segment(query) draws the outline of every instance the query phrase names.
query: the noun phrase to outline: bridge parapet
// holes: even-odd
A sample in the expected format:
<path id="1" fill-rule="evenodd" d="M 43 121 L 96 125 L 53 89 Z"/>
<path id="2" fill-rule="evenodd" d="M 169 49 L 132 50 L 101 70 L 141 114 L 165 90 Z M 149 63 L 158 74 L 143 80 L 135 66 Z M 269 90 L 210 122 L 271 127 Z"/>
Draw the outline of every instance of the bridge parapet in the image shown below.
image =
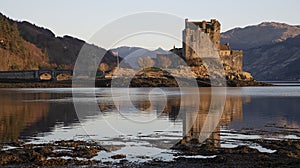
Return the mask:
<path id="1" fill-rule="evenodd" d="M 0 71 L 0 80 L 18 80 L 23 81 L 21 80 L 27 81 L 25 80 L 32 81 L 40 81 L 41 79 L 41 75 L 46 74 L 47 74 L 51 75 L 50 80 L 55 81 L 57 80 L 57 76 L 61 74 L 67 74 L 72 76 L 73 75 L 73 71 L 71 70 L 25 70 L 23 71 Z"/>

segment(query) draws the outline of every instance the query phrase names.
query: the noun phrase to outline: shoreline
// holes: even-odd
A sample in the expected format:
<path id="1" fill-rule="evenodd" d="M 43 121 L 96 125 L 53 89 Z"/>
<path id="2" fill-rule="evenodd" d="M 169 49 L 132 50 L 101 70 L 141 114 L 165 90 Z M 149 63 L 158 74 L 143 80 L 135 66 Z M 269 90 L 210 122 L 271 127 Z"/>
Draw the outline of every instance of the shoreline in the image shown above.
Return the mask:
<path id="1" fill-rule="evenodd" d="M 0 88 L 72 88 L 72 80 L 56 81 L 34 81 L 26 80 L 28 81 L 14 80 L 0 80 Z M 178 87 L 178 84 L 175 79 L 171 78 L 135 78 L 130 81 L 130 87 Z M 246 81 L 236 80 L 227 80 L 227 87 L 238 87 L 261 86 L 274 86 L 274 85 L 253 80 Z M 99 79 L 95 81 L 95 87 L 111 87 L 111 79 Z M 211 87 L 209 80 L 205 79 L 196 79 L 198 87 Z M 85 87 L 90 85 L 90 81 L 80 81 L 75 83 L 79 86 L 73 86 L 76 87 Z M 182 79 L 183 83 L 183 86 L 190 86 L 189 81 L 191 79 Z M 118 78 L 114 80 L 120 80 L 120 87 L 129 87 L 127 86 L 122 86 L 122 79 Z"/>
<path id="2" fill-rule="evenodd" d="M 213 144 L 213 140 L 210 139 L 202 143 L 197 142 L 197 140 L 186 142 L 183 140 L 179 141 L 172 149 L 177 152 L 174 155 L 174 159 L 170 161 L 165 161 L 158 159 L 151 159 L 145 162 L 134 161 L 130 161 L 125 154 L 115 154 L 110 157 L 113 161 L 104 161 L 95 158 L 99 152 L 111 152 L 98 143 L 93 141 L 71 140 L 62 140 L 45 143 L 37 144 L 26 143 L 21 141 L 17 141 L 9 143 L 0 143 L 0 166 L 9 167 L 14 166 L 12 167 L 53 166 L 62 166 L 73 167 L 92 166 L 109 167 L 113 166 L 130 167 L 195 167 L 279 167 L 283 166 L 298 167 L 300 166 L 300 139 L 285 139 L 277 140 L 255 139 L 246 139 L 251 142 L 274 151 L 272 152 L 262 152 L 247 145 L 239 145 L 235 147 L 217 147 Z M 140 156 L 144 158 L 149 156 Z"/>

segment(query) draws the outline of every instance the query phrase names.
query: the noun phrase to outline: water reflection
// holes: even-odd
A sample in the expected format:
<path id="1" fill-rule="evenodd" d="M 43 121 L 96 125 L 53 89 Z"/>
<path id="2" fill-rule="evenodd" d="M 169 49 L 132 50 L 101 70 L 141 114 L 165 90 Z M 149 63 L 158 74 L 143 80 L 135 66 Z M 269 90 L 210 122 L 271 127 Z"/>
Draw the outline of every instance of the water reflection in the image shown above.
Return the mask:
<path id="1" fill-rule="evenodd" d="M 23 137 L 30 137 L 36 135 L 37 133 L 50 131 L 55 125 L 60 122 L 67 125 L 77 120 L 76 114 L 75 114 L 71 104 L 67 105 L 63 105 L 49 102 L 50 101 L 31 101 L 34 100 L 50 100 L 62 95 L 47 93 L 40 92 L 38 93 L 19 92 L 12 90 L 1 90 L 0 95 L 0 142 L 11 142 Z"/>
<path id="2" fill-rule="evenodd" d="M 1 123 L 0 130 L 0 141 L 3 142 L 11 141 L 15 140 L 19 138 L 21 132 L 27 127 L 43 119 L 47 115 L 49 108 L 49 103 L 33 103 L 29 104 L 27 103 L 23 103 L 23 101 L 29 98 L 40 99 L 49 99 L 49 94 L 11 94 L 11 92 L 3 91 L 2 90 L 0 98 L 0 119 Z"/>
<path id="3" fill-rule="evenodd" d="M 208 131 L 211 139 L 213 139 L 216 146 L 220 146 L 220 126 L 226 126 L 235 129 L 249 128 L 260 129 L 265 129 L 267 125 L 273 124 L 282 125 L 286 127 L 291 127 L 299 129 L 300 118 L 299 107 L 300 97 L 295 96 L 289 97 L 281 97 L 288 92 L 299 92 L 300 88 L 280 88 L 278 94 L 276 88 L 273 88 L 272 95 L 255 96 L 263 91 L 268 92 L 270 88 L 260 90 L 256 88 L 228 88 L 224 109 L 220 121 L 218 117 L 209 116 L 209 112 L 211 107 L 211 101 L 212 97 L 210 88 L 201 88 L 200 100 L 199 107 L 193 107 L 194 102 L 193 94 L 188 94 L 182 97 L 178 94 L 176 89 L 171 89 L 167 96 L 166 105 L 162 113 L 157 112 L 163 105 L 159 98 L 153 102 L 143 94 L 147 91 L 143 89 L 134 89 L 135 99 L 130 100 L 136 108 L 143 111 L 143 116 L 150 117 L 156 116 L 169 123 L 180 124 L 183 137 L 188 140 L 201 138 L 201 130 L 204 134 L 208 130 L 214 130 L 213 135 Z M 71 90 L 62 93 L 57 90 L 38 91 L 32 90 L 28 91 L 18 90 L 0 90 L 0 142 L 8 142 L 18 140 L 16 139 L 31 138 L 43 134 L 51 133 L 55 134 L 55 128 L 69 126 L 69 130 L 74 129 L 74 123 L 79 123 L 78 118 L 73 105 Z M 109 90 L 102 90 L 97 94 L 98 106 L 102 113 L 88 110 L 83 114 L 84 122 L 89 123 L 96 123 L 97 128 L 102 128 L 103 120 L 100 116 L 109 116 L 120 115 L 115 104 L 108 93 Z M 89 97 L 84 97 L 80 101 L 87 101 L 83 107 L 87 109 Z M 140 124 L 140 130 L 145 132 L 150 128 Z M 116 120 L 117 118 L 112 117 L 113 122 L 125 123 L 124 119 Z M 122 125 L 119 127 L 127 127 L 130 133 L 131 125 Z M 158 131 L 159 126 L 155 125 L 152 129 Z M 209 124 L 211 123 L 217 123 L 217 128 Z M 127 113 L 134 113 L 134 112 L 127 108 Z M 209 123 L 205 128 L 204 124 L 205 122 Z M 103 135 L 106 130 L 100 130 Z M 178 112 L 183 109 L 183 113 Z M 71 139 L 74 137 L 65 137 Z"/>

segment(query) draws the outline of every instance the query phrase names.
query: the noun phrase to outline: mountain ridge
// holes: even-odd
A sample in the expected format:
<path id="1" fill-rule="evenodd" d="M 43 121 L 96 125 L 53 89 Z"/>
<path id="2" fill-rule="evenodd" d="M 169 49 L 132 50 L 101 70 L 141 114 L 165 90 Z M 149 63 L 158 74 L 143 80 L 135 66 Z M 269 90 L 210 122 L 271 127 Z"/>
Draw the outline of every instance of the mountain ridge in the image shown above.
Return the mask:
<path id="1" fill-rule="evenodd" d="M 244 51 L 244 57 L 243 61 L 245 70 L 251 72 L 254 77 L 259 80 L 292 81 L 298 81 L 300 78 L 300 46 L 297 44 L 300 44 L 300 35 L 293 38 L 288 38 L 287 40 L 273 44 L 264 45 L 262 46 L 250 49 Z"/>
<path id="2" fill-rule="evenodd" d="M 259 24 L 247 26 L 243 28 L 234 28 L 223 33 L 221 33 L 221 42 L 224 43 L 228 42 L 230 43 L 232 48 L 237 49 L 241 49 L 243 50 L 257 47 L 268 44 L 273 44 L 279 42 L 285 41 L 286 39 L 300 35 L 300 26 L 298 25 L 292 26 L 294 25 L 289 25 L 285 23 L 273 22 L 263 22 Z"/>

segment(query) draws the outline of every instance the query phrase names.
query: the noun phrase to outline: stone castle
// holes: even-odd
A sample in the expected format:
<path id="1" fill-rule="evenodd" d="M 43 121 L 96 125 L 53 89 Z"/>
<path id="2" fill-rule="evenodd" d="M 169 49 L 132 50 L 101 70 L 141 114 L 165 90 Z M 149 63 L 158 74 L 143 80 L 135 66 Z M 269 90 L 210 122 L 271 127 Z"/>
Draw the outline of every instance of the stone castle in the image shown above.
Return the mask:
<path id="1" fill-rule="evenodd" d="M 220 44 L 220 32 L 221 24 L 215 19 L 213 19 L 209 22 L 205 21 L 199 22 L 189 22 L 187 18 L 185 21 L 185 29 L 183 30 L 182 43 L 182 48 L 174 48 L 170 50 L 173 54 L 177 55 L 184 59 L 188 65 L 195 67 L 199 67 L 202 63 L 200 58 L 197 54 L 199 49 L 204 46 L 202 42 L 200 33 L 202 32 L 207 35 L 212 42 L 214 49 L 218 52 L 225 69 L 225 70 L 232 71 L 236 73 L 244 73 L 242 67 L 242 60 L 243 54 L 242 50 L 231 50 L 229 44 L 230 43 Z M 169 57 L 172 62 L 173 66 L 175 67 L 182 64 L 182 63 L 175 59 L 174 60 L 174 55 L 169 54 L 168 58 Z M 164 56 L 168 56 L 165 54 L 158 54 L 157 57 Z"/>
<path id="2" fill-rule="evenodd" d="M 208 35 L 212 42 L 214 47 L 218 52 L 222 61 L 223 65 L 231 67 L 233 71 L 240 72 L 242 72 L 242 58 L 243 54 L 241 50 L 231 50 L 229 44 L 230 43 L 222 44 L 220 42 L 220 36 L 221 24 L 215 19 L 211 19 L 210 23 L 206 21 L 198 22 L 191 22 L 187 20 L 189 19 L 185 19 L 185 28 L 183 31 L 183 46 L 182 55 L 185 59 L 188 64 L 190 65 L 192 64 L 197 65 L 197 62 L 199 62 L 199 57 L 196 50 L 197 50 L 201 47 L 200 45 L 201 41 L 200 32 L 203 32 Z"/>

